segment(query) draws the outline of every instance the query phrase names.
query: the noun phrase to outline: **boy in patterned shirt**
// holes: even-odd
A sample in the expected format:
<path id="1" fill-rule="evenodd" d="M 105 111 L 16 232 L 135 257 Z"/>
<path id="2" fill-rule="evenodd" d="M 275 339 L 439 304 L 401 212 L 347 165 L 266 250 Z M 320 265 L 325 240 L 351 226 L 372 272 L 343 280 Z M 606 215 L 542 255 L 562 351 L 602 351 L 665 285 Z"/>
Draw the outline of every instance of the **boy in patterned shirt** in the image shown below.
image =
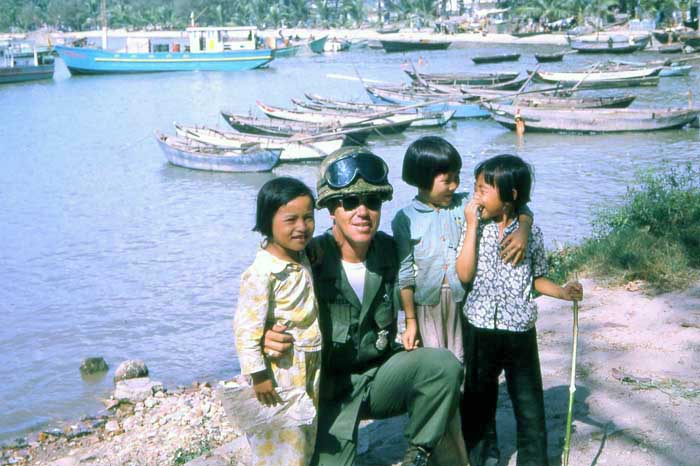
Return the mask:
<path id="1" fill-rule="evenodd" d="M 536 336 L 537 307 L 532 298 L 533 289 L 544 295 L 572 301 L 582 299 L 582 286 L 578 283 L 569 283 L 562 288 L 546 278 L 547 264 L 541 230 L 533 225 L 524 260 L 516 266 L 502 261 L 499 254 L 499 240 L 519 227 L 515 212 L 530 200 L 532 178 L 531 167 L 517 156 L 500 155 L 480 163 L 475 170 L 475 197 L 465 206 L 466 228 L 463 246 L 457 261 L 457 272 L 461 282 L 473 284 L 464 304 L 470 355 L 466 355 L 468 372 L 463 402 L 473 415 L 463 427 L 472 466 L 497 465 L 500 457 L 495 436 L 495 420 L 498 392 L 498 377 L 504 372 L 517 423 L 517 466 L 548 466 L 547 444 L 542 383 Z"/>

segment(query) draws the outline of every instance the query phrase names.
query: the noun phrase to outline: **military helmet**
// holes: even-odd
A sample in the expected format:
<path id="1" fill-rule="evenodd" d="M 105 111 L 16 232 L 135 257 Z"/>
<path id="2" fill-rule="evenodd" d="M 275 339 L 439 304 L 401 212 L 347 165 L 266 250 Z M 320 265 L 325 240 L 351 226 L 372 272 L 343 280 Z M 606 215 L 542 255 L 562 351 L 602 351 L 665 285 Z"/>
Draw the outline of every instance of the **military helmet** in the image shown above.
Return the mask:
<path id="1" fill-rule="evenodd" d="M 361 147 L 342 147 L 329 155 L 321 162 L 317 184 L 317 205 L 318 209 L 326 207 L 329 200 L 352 194 L 379 194 L 384 201 L 392 199 L 393 189 L 388 180 L 388 168 L 385 162 L 380 157 Z"/>

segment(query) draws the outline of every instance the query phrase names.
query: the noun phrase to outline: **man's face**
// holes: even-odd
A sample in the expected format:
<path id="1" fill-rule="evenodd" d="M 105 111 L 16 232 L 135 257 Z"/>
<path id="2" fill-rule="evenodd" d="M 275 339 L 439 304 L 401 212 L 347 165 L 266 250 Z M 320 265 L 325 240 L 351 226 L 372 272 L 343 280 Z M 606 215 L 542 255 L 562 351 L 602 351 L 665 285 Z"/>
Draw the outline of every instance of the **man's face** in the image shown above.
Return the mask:
<path id="1" fill-rule="evenodd" d="M 382 198 L 374 193 L 367 195 L 349 195 L 342 198 L 337 201 L 331 212 L 331 217 L 334 221 L 334 232 L 339 238 L 347 241 L 351 244 L 367 244 L 372 240 L 380 224 Z"/>

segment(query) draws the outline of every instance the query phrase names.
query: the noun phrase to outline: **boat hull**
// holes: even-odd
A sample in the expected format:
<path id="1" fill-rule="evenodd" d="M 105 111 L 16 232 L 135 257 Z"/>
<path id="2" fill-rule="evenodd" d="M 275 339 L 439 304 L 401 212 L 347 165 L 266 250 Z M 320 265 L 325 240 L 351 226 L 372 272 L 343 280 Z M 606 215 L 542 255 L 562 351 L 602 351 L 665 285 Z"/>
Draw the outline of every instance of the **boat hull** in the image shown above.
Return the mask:
<path id="1" fill-rule="evenodd" d="M 47 79 L 51 79 L 53 77 L 54 67 L 53 63 L 48 65 L 28 66 L 20 66 L 4 68 L 0 68 L 0 84 L 31 81 Z"/>
<path id="2" fill-rule="evenodd" d="M 448 41 L 441 41 L 419 40 L 415 41 L 405 40 L 385 40 L 379 39 L 382 46 L 387 53 L 394 53 L 421 50 L 425 51 L 436 50 L 446 50 L 452 43 Z"/>
<path id="3" fill-rule="evenodd" d="M 270 171 L 279 162 L 280 150 L 256 149 L 248 151 L 238 151 L 233 155 L 220 155 L 199 153 L 175 147 L 168 142 L 171 138 L 157 133 L 156 139 L 167 160 L 174 165 L 195 170 L 230 172 L 238 173 L 247 172 L 259 172 Z M 220 154 L 232 154 L 222 150 Z"/>
<path id="4" fill-rule="evenodd" d="M 478 104 L 460 102 L 456 101 L 445 101 L 420 107 L 424 110 L 430 112 L 438 112 L 447 110 L 456 112 L 452 115 L 452 119 L 487 118 L 491 115 Z M 371 100 L 377 104 L 391 104 L 405 106 L 415 105 L 425 100 L 410 95 L 387 91 L 382 89 L 368 87 L 366 90 Z M 435 100 L 441 100 L 440 95 L 434 95 Z"/>
<path id="5" fill-rule="evenodd" d="M 501 125 L 512 130 L 516 130 L 516 113 L 525 124 L 525 132 L 568 132 L 599 133 L 658 131 L 680 128 L 697 120 L 700 111 L 680 109 L 675 110 L 631 109 L 557 110 L 533 109 L 525 107 L 505 106 L 492 106 L 491 110 L 493 118 Z"/>
<path id="6" fill-rule="evenodd" d="M 124 53 L 95 49 L 55 46 L 56 50 L 72 74 L 109 74 L 190 71 L 240 71 L 258 68 L 270 62 L 273 58 L 273 51 L 269 49 L 198 53 L 182 52 Z"/>
<path id="7" fill-rule="evenodd" d="M 257 144 L 266 149 L 281 149 L 280 162 L 291 162 L 321 160 L 334 151 L 342 147 L 345 139 L 342 135 L 334 139 L 304 142 L 296 141 L 283 137 L 262 136 L 220 131 L 204 127 L 198 127 L 184 126 L 176 124 L 176 133 L 180 136 L 202 143 L 221 147 L 240 148 L 250 144 Z"/>
<path id="8" fill-rule="evenodd" d="M 518 61 L 520 57 L 520 54 L 503 54 L 505 55 L 485 56 L 480 56 L 472 57 L 472 61 L 476 64 L 484 64 L 497 63 L 511 61 Z"/>

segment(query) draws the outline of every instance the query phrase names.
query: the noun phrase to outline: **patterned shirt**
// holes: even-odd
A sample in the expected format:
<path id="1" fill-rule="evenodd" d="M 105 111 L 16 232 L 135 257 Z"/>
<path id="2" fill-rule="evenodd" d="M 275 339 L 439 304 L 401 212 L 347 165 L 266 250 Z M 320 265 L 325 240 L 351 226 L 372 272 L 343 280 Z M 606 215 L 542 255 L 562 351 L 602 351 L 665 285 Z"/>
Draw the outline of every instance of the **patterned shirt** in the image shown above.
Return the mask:
<path id="1" fill-rule="evenodd" d="M 547 264 L 542 233 L 538 227 L 533 225 L 527 246 L 525 259 L 515 267 L 509 263 L 504 263 L 500 256 L 499 236 L 498 225 L 493 222 L 481 222 L 477 231 L 477 265 L 472 291 L 468 294 L 464 307 L 464 313 L 470 323 L 478 328 L 507 330 L 519 332 L 526 331 L 534 327 L 537 319 L 537 307 L 532 298 L 533 283 L 534 279 L 545 275 L 547 271 Z M 503 238 L 518 228 L 519 223 L 516 219 L 504 229 Z"/>
<path id="2" fill-rule="evenodd" d="M 288 331 L 294 338 L 294 348 L 303 351 L 319 351 L 321 347 L 321 335 L 318 323 L 318 309 L 313 287 L 311 271 L 308 259 L 304 254 L 301 263 L 285 261 L 262 249 L 259 250 L 253 263 L 242 275 L 237 310 L 234 321 L 234 330 L 237 351 L 242 373 L 246 375 L 261 371 L 266 369 L 261 343 L 265 328 L 277 323 L 287 325 Z"/>

